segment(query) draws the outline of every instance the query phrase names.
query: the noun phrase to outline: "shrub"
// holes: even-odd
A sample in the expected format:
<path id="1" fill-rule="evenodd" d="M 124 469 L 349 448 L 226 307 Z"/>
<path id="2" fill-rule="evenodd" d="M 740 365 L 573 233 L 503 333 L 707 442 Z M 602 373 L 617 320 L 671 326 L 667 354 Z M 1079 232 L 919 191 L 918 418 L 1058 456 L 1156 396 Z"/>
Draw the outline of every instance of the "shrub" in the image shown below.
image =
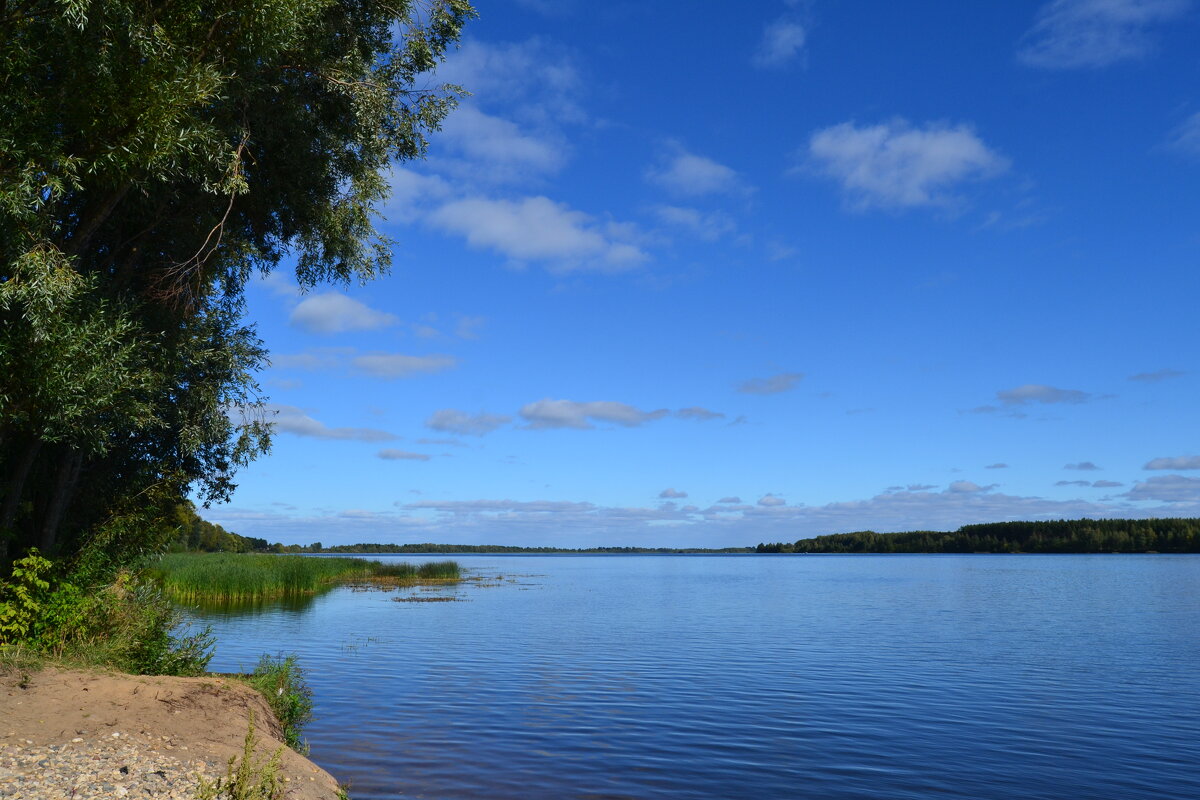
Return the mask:
<path id="1" fill-rule="evenodd" d="M 296 655 L 278 655 L 273 657 L 264 654 L 253 672 L 246 679 L 249 684 L 264 695 L 283 728 L 284 740 L 290 748 L 303 754 L 307 754 L 307 746 L 301 735 L 302 727 L 312 719 L 312 693 L 305 680 L 303 670 L 299 667 Z"/>

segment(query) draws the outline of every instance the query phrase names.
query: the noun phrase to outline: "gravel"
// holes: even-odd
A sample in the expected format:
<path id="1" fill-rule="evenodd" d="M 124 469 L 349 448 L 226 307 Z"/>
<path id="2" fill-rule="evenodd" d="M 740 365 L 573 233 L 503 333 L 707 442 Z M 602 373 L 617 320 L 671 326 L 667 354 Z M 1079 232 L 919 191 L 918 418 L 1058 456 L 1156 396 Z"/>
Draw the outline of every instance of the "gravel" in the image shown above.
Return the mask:
<path id="1" fill-rule="evenodd" d="M 0 798 L 19 800 L 110 800 L 115 797 L 130 800 L 193 800 L 202 775 L 211 778 L 224 772 L 225 766 L 190 757 L 186 747 L 169 737 L 113 731 L 101 735 L 79 736 L 66 743 L 41 745 L 27 739 L 0 743 Z"/>

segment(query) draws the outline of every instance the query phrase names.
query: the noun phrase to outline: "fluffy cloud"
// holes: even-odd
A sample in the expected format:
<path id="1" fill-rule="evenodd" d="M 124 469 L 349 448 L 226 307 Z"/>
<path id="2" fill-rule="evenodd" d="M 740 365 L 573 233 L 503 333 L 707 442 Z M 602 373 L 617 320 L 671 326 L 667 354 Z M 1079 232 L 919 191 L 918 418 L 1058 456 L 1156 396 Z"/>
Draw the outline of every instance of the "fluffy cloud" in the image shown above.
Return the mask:
<path id="1" fill-rule="evenodd" d="M 794 388 L 803 377 L 803 373 L 782 373 L 766 378 L 756 378 L 747 380 L 738 385 L 737 392 L 749 394 L 774 394 L 788 391 Z"/>
<path id="2" fill-rule="evenodd" d="M 1097 471 L 1102 469 L 1102 468 L 1090 461 L 1084 461 L 1082 462 L 1065 464 L 1062 469 L 1080 471 Z"/>
<path id="3" fill-rule="evenodd" d="M 996 484 L 982 486 L 971 481 L 962 480 L 951 482 L 948 486 L 946 491 L 955 494 L 968 494 L 988 492 L 996 487 Z"/>
<path id="4" fill-rule="evenodd" d="M 532 176 L 548 175 L 557 172 L 566 161 L 565 146 L 559 142 L 538 137 L 522 130 L 515 122 L 482 112 L 476 105 L 466 104 L 452 112 L 445 121 L 439 134 L 439 144 L 455 152 L 460 161 L 439 160 L 437 164 L 458 175 L 477 179 L 484 178 L 493 183 L 503 183 L 525 180 Z"/>
<path id="5" fill-rule="evenodd" d="M 1135 501 L 1156 501 L 1170 503 L 1200 503 L 1200 478 L 1189 477 L 1178 475 L 1154 476 L 1145 481 L 1136 483 L 1134 487 L 1123 496 Z"/>
<path id="6" fill-rule="evenodd" d="M 1049 404 L 1078 404 L 1086 402 L 1091 398 L 1090 394 L 1081 391 L 1036 384 L 1026 384 L 1012 389 L 997 391 L 996 396 L 1004 404 L 1010 406 L 1034 403 Z"/>
<path id="7" fill-rule="evenodd" d="M 692 197 L 724 193 L 737 193 L 745 191 L 736 171 L 709 158 L 691 153 L 676 145 L 674 153 L 658 166 L 647 171 L 646 178 L 675 194 Z"/>
<path id="8" fill-rule="evenodd" d="M 850 121 L 812 133 L 808 147 L 808 159 L 822 173 L 839 182 L 853 206 L 864 209 L 872 207 L 903 208 L 926 206 L 952 206 L 959 201 L 954 191 L 964 183 L 992 177 L 1008 169 L 1008 161 L 985 145 L 970 126 L 931 123 L 917 129 L 901 118 L 878 125 L 859 127 Z"/>
<path id="9" fill-rule="evenodd" d="M 1093 488 L 1112 488 L 1124 486 L 1124 483 L 1107 480 L 1098 480 L 1091 484 Z"/>
<path id="10" fill-rule="evenodd" d="M 785 506 L 787 501 L 782 498 L 769 493 L 762 497 L 757 501 L 757 505 L 762 507 L 771 508 Z"/>
<path id="11" fill-rule="evenodd" d="M 1168 148 L 1184 155 L 1200 158 L 1200 111 L 1191 116 L 1169 134 L 1167 142 Z"/>
<path id="12" fill-rule="evenodd" d="M 726 496 L 717 501 L 718 504 L 741 504 L 742 502 L 741 498 L 737 496 Z"/>
<path id="13" fill-rule="evenodd" d="M 473 414 L 455 409 L 442 409 L 433 413 L 425 422 L 426 426 L 434 430 L 465 435 L 482 436 L 508 424 L 513 420 L 510 416 L 483 413 Z"/>
<path id="14" fill-rule="evenodd" d="M 331 440 L 346 440 L 372 442 L 394 440 L 398 438 L 395 434 L 380 430 L 368 428 L 342 427 L 332 428 L 308 415 L 301 409 L 293 406 L 269 404 L 266 409 L 268 419 L 276 431 L 306 437 Z"/>
<path id="15" fill-rule="evenodd" d="M 565 121 L 578 121 L 584 117 L 576 101 L 585 85 L 571 57 L 548 41 L 533 39 L 517 43 L 487 43 L 474 39 L 468 39 L 437 68 L 437 80 L 466 86 L 481 102 L 486 100 L 528 122 Z"/>
<path id="16" fill-rule="evenodd" d="M 659 493 L 658 497 L 662 499 L 680 499 L 688 497 L 688 493 L 685 491 L 678 491 L 673 488 L 668 488 Z"/>
<path id="17" fill-rule="evenodd" d="M 765 28 L 761 39 L 752 59 L 754 65 L 761 68 L 781 67 L 796 57 L 804 46 L 806 39 L 806 31 L 802 25 L 784 18 L 768 24 Z"/>
<path id="18" fill-rule="evenodd" d="M 457 366 L 457 359 L 450 355 L 438 354 L 427 356 L 415 356 L 396 353 L 374 353 L 355 356 L 351 360 L 352 365 L 359 371 L 378 377 L 391 379 L 409 377 L 414 375 L 441 372 Z"/>
<path id="19" fill-rule="evenodd" d="M 1188 0 L 1052 0 L 1039 10 L 1033 27 L 1024 36 L 1017 56 L 1019 61 L 1029 66 L 1054 69 L 1098 68 L 1122 61 L 1141 58 L 1152 52 L 1155 43 L 1150 31 L 1154 26 L 1176 20 L 1188 10 Z"/>
<path id="20" fill-rule="evenodd" d="M 272 367 L 288 369 L 323 370 L 339 367 L 346 356 L 352 355 L 357 351 L 353 348 L 314 348 L 301 353 L 289 354 L 271 354 L 270 359 Z"/>
<path id="21" fill-rule="evenodd" d="M 388 180 L 391 193 L 382 208 L 382 216 L 391 221 L 408 223 L 420 218 L 431 204 L 444 201 L 455 193 L 450 184 L 443 178 L 437 175 L 428 175 L 393 164 Z"/>
<path id="22" fill-rule="evenodd" d="M 665 205 L 654 207 L 654 213 L 664 224 L 687 231 L 703 241 L 714 241 L 734 231 L 737 227 L 730 216 L 722 212 L 703 212 L 694 208 Z"/>
<path id="23" fill-rule="evenodd" d="M 613 423 L 628 427 L 634 427 L 666 416 L 669 412 L 664 409 L 644 411 L 623 403 L 611 401 L 600 401 L 580 402 L 565 400 L 545 399 L 522 406 L 518 414 L 526 421 L 525 427 L 534 430 L 567 428 L 582 429 L 594 428 L 593 421 Z"/>
<path id="24" fill-rule="evenodd" d="M 363 303 L 338 292 L 327 292 L 306 298 L 293 309 L 289 318 L 289 323 L 311 333 L 333 333 L 357 330 L 376 330 L 397 324 L 400 320 L 395 315 L 373 309 Z"/>
<path id="25" fill-rule="evenodd" d="M 1163 457 L 1155 458 L 1145 464 L 1143 469 L 1150 470 L 1195 470 L 1200 469 L 1200 456 L 1184 456 L 1182 457 Z"/>
<path id="26" fill-rule="evenodd" d="M 603 225 L 590 216 L 543 196 L 514 200 L 492 199 L 477 197 L 452 201 L 433 211 L 428 218 L 433 226 L 464 236 L 472 247 L 494 250 L 517 262 L 538 261 L 546 263 L 551 270 L 561 272 L 588 270 L 615 272 L 629 269 L 647 260 L 647 256 L 638 246 L 627 239 L 628 227 L 619 225 Z"/>
<path id="27" fill-rule="evenodd" d="M 556 500 L 484 500 L 397 502 L 393 512 L 370 512 L 348 519 L 334 513 L 312 518 L 225 507 L 211 511 L 211 521 L 234 523 L 242 534 L 286 541 L 445 541 L 562 545 L 719 546 L 748 545 L 760 541 L 788 541 L 826 533 L 870 529 L 878 531 L 953 530 L 965 524 L 987 521 L 1195 515 L 1200 507 L 1200 479 L 1166 476 L 1153 478 L 1119 497 L 1097 502 L 1080 499 L 1054 500 L 1041 497 L 1008 495 L 994 491 L 891 491 L 867 498 L 818 505 L 742 505 L 738 497 L 726 497 L 707 509 L 663 503 L 655 508 L 600 506 L 591 503 Z"/>
<path id="28" fill-rule="evenodd" d="M 1146 383 L 1158 382 L 1179 377 L 1185 374 L 1184 372 L 1177 370 L 1166 368 L 1151 372 L 1139 373 L 1129 377 L 1129 381 L 1148 382 Z"/>
<path id="29" fill-rule="evenodd" d="M 431 455 L 412 452 L 396 449 L 383 449 L 376 454 L 378 458 L 386 460 L 406 460 L 427 461 L 431 459 Z"/>

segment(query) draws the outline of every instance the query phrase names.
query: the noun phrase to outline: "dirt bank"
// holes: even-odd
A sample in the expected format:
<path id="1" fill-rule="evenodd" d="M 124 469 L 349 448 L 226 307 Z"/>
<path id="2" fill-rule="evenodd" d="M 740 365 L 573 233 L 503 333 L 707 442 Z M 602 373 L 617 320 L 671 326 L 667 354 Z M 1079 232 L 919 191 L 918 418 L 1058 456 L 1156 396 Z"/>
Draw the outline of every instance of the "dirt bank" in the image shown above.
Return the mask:
<path id="1" fill-rule="evenodd" d="M 263 698 L 253 690 L 230 679 L 133 676 L 49 668 L 29 675 L 0 673 L 0 798 L 47 800 L 101 798 L 192 798 L 201 774 L 211 778 L 224 774 L 229 757 L 241 754 L 251 711 L 254 715 L 259 757 L 265 759 L 282 746 L 280 726 Z M 282 773 L 286 778 L 285 793 L 288 800 L 333 800 L 339 796 L 335 779 L 301 755 L 283 746 Z"/>

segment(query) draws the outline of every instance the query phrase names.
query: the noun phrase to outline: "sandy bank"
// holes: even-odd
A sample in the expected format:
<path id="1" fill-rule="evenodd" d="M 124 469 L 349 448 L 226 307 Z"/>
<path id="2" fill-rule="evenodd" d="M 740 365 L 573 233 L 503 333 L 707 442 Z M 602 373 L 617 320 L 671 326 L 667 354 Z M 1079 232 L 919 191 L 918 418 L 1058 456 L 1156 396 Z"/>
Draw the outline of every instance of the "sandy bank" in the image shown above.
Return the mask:
<path id="1" fill-rule="evenodd" d="M 63 798 L 192 798 L 200 775 L 221 776 L 230 757 L 241 753 L 252 710 L 262 759 L 282 746 L 280 726 L 262 697 L 250 688 L 228 679 L 131 676 L 119 674 L 48 669 L 28 675 L 0 673 L 0 797 L 28 800 L 59 800 Z M 288 800 L 334 800 L 338 795 L 334 778 L 307 759 L 284 746 L 282 764 Z"/>

